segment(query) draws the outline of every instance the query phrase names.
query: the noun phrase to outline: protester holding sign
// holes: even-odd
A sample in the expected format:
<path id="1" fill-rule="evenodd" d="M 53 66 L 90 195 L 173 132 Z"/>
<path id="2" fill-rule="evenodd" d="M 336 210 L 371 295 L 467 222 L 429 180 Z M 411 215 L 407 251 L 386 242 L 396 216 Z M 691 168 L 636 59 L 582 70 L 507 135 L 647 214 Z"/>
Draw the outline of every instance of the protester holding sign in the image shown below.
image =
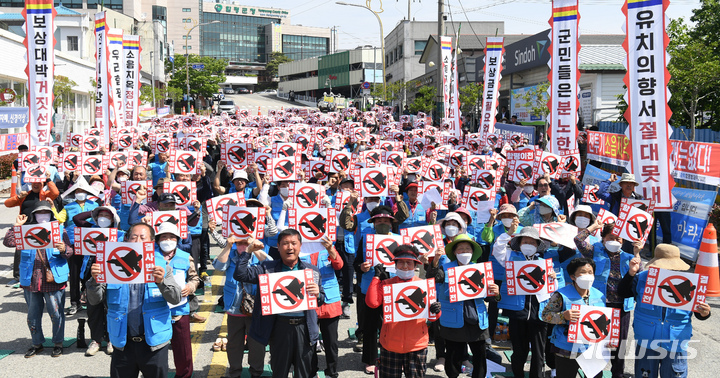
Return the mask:
<path id="1" fill-rule="evenodd" d="M 547 195 L 533 200 L 528 207 L 518 210 L 518 216 L 522 225 L 527 227 L 528 226 L 545 223 L 549 223 L 559 221 L 563 222 L 567 216 L 560 214 L 560 208 L 558 200 L 553 195 Z"/>
<path id="2" fill-rule="evenodd" d="M 621 297 L 636 299 L 637 305 L 634 314 L 634 320 L 633 329 L 637 343 L 635 365 L 635 376 L 652 378 L 661 377 L 688 377 L 688 344 L 692 336 L 692 311 L 643 303 L 642 299 L 648 283 L 649 269 L 664 269 L 680 272 L 686 271 L 689 267 L 680 257 L 679 247 L 667 244 L 659 244 L 655 249 L 654 254 L 655 258 L 648 262 L 647 266 L 648 270 L 640 272 L 641 264 L 640 258 L 636 257 L 631 260 L 629 268 L 619 284 L 618 290 Z M 699 320 L 707 320 L 711 314 L 711 307 L 706 303 L 700 303 L 693 315 Z"/>
<path id="3" fill-rule="evenodd" d="M 639 184 L 636 180 L 634 174 L 628 173 L 623 173 L 619 183 L 621 190 L 617 192 L 611 193 L 609 191 L 611 184 L 617 181 L 617 176 L 613 173 L 608 180 L 601 182 L 601 183 L 597 192 L 597 197 L 605 202 L 611 212 L 617 216 L 619 215 L 621 202 L 623 198 L 639 199 L 642 200 L 643 198 L 640 194 L 636 193 L 635 189 Z"/>
<path id="4" fill-rule="evenodd" d="M 274 378 L 287 378 L 292 365 L 294 368 L 294 375 L 300 377 L 310 377 L 314 375 L 312 363 L 315 345 L 319 338 L 317 314 L 314 310 L 309 310 L 294 312 L 288 312 L 277 315 L 263 315 L 262 305 L 253 307 L 253 326 L 248 335 L 264 345 L 270 345 L 270 353 L 275 356 L 283 356 L 270 360 Z M 240 282 L 258 283 L 260 274 L 281 272 L 300 271 L 309 269 L 319 276 L 318 268 L 299 259 L 302 242 L 302 238 L 299 232 L 293 229 L 285 229 L 277 235 L 278 251 L 281 260 L 273 261 L 264 261 L 256 266 L 248 266 L 251 254 L 246 251 L 240 255 L 234 275 L 235 279 Z M 308 284 L 305 290 L 301 288 L 307 295 L 317 297 L 317 305 L 323 305 L 325 298 L 324 289 L 316 282 Z M 255 298 L 255 303 L 262 303 L 259 291 Z"/>
<path id="5" fill-rule="evenodd" d="M 380 354 L 378 370 L 378 376 L 392 378 L 401 378 L 404 371 L 405 377 L 415 377 L 420 378 L 425 376 L 428 339 L 426 320 L 435 321 L 441 314 L 441 306 L 440 302 L 429 303 L 428 293 L 416 290 L 410 297 L 395 301 L 395 305 L 404 300 L 408 305 L 423 308 L 427 307 L 429 317 L 395 322 L 384 321 L 380 333 Z M 365 299 L 367 306 L 374 309 L 383 307 L 385 287 L 398 283 L 421 281 L 415 274 L 416 268 L 423 263 L 418 259 L 419 253 L 413 245 L 401 245 L 395 251 L 394 261 L 396 266 L 397 276 L 391 278 L 383 266 L 379 264 L 374 267 L 375 275 L 371 282 Z M 366 339 L 375 334 L 368 334 Z"/>
<path id="6" fill-rule="evenodd" d="M 21 249 L 18 242 L 18 249 L 21 257 L 19 265 L 22 269 L 19 276 L 25 299 L 28 306 L 27 321 L 32 339 L 32 345 L 25 354 L 25 358 L 33 357 L 42 351 L 45 340 L 42 329 L 42 321 L 43 306 L 47 309 L 52 321 L 52 341 L 54 345 L 51 357 L 58 357 L 63 354 L 63 347 L 65 320 L 63 309 L 65 301 L 65 290 L 69 275 L 67 260 L 73 253 L 73 246 L 69 242 L 66 232 L 60 231 L 63 240 L 52 240 L 52 235 L 48 235 L 46 229 L 42 228 L 34 234 L 32 228 L 24 235 L 20 235 L 21 238 L 37 238 L 46 242 L 50 248 L 34 249 Z M 45 201 L 39 201 L 29 217 L 22 213 L 17 216 L 15 224 L 16 228 L 25 225 L 37 225 L 53 221 L 53 216 L 50 205 Z"/>

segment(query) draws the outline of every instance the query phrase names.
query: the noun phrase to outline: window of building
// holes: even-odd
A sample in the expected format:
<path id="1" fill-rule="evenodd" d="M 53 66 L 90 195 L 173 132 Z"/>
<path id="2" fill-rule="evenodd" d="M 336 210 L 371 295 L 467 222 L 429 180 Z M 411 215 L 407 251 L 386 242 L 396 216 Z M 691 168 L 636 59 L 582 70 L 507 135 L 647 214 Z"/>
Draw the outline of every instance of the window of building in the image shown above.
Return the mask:
<path id="1" fill-rule="evenodd" d="M 182 48 L 185 49 L 191 50 L 192 49 L 192 45 L 184 46 L 183 44 Z"/>
<path id="2" fill-rule="evenodd" d="M 62 5 L 65 7 L 73 9 L 82 9 L 83 7 L 83 0 L 63 0 L 61 1 L 55 1 L 54 4 L 56 7 L 60 5 Z M 5 2 L 0 3 L 0 4 L 4 4 Z"/>
<path id="3" fill-rule="evenodd" d="M 421 40 L 417 41 L 414 41 L 414 47 L 415 53 L 413 54 L 417 56 L 422 55 L 424 49 L 425 49 L 427 42 L 426 40 Z"/>
<path id="4" fill-rule="evenodd" d="M 19 7 L 21 8 L 25 6 L 24 1 L 20 1 L 13 0 L 9 1 L 0 1 L 0 7 Z"/>
<path id="5" fill-rule="evenodd" d="M 67 51 L 79 51 L 79 47 L 78 36 L 67 36 Z"/>
<path id="6" fill-rule="evenodd" d="M 327 38 L 306 36 L 292 35 L 282 35 L 282 52 L 287 56 L 294 60 L 300 60 L 325 55 L 329 52 L 328 48 L 329 44 L 329 39 Z"/>
<path id="7" fill-rule="evenodd" d="M 190 40 L 192 39 L 192 35 L 183 35 L 182 39 L 184 40 L 188 39 L 186 40 Z"/>
<path id="8" fill-rule="evenodd" d="M 192 8 L 182 8 L 182 12 L 191 12 L 192 10 Z"/>
<path id="9" fill-rule="evenodd" d="M 400 44 L 398 48 L 398 58 L 403 58 L 403 44 Z"/>
<path id="10" fill-rule="evenodd" d="M 189 18 L 185 18 L 181 21 L 184 23 L 191 23 L 192 21 L 193 20 Z"/>

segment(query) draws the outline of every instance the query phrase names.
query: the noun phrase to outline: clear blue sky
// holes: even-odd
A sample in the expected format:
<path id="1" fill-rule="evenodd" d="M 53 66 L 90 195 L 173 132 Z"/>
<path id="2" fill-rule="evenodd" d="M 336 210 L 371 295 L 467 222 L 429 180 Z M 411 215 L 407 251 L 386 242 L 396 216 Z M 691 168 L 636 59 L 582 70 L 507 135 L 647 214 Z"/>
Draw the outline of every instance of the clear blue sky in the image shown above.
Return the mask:
<path id="1" fill-rule="evenodd" d="M 290 10 L 291 23 L 308 26 L 327 27 L 338 26 L 339 49 L 347 49 L 367 44 L 379 45 L 379 28 L 375 18 L 369 11 L 359 8 L 334 4 L 336 0 L 309 0 L 301 3 L 296 0 L 274 0 L 271 6 Z M 534 34 L 549 28 L 548 20 L 551 13 L 551 2 L 544 0 L 492 0 L 481 2 L 477 0 L 446 0 L 446 12 L 451 11 L 447 20 L 453 19 L 457 22 L 476 21 L 505 21 L 505 34 Z M 592 0 L 580 0 L 580 28 L 582 34 L 623 34 L 624 15 L 621 10 L 624 1 Z M 381 4 L 384 11 L 380 14 L 386 36 L 407 14 L 408 0 L 370 0 L 371 7 L 376 10 L 380 10 Z M 411 0 L 411 14 L 414 19 L 420 21 L 437 20 L 437 1 L 423 0 Z M 666 15 L 672 19 L 682 17 L 688 22 L 694 8 L 699 8 L 700 0 L 674 0 L 669 7 Z M 366 5 L 366 0 L 346 0 L 345 2 Z M 463 34 L 472 32 L 468 29 L 462 28 Z M 252 1 L 246 1 L 247 5 L 251 5 Z M 467 13 L 463 13 L 463 6 Z"/>

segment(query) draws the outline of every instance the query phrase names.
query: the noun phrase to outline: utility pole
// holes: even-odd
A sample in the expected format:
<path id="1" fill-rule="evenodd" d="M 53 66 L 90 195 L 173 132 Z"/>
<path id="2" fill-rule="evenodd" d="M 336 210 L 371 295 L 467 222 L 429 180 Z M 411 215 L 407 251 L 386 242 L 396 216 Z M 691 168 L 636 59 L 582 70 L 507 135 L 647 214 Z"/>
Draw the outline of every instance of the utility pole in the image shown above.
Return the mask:
<path id="1" fill-rule="evenodd" d="M 444 103 L 443 73 L 442 66 L 443 66 L 442 53 L 441 38 L 444 32 L 445 25 L 444 24 L 444 0 L 438 0 L 438 25 L 437 48 L 438 51 L 436 68 L 437 88 L 437 95 L 438 101 L 436 101 L 436 113 L 434 120 L 438 125 L 442 122 L 441 118 L 440 110 Z"/>

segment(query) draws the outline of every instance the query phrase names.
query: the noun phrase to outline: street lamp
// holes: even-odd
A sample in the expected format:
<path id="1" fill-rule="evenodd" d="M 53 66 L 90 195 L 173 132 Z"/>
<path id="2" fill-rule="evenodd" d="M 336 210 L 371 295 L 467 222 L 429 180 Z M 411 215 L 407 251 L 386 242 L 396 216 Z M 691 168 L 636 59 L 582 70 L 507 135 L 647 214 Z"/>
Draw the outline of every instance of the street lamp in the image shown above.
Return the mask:
<path id="1" fill-rule="evenodd" d="M 218 19 L 210 22 L 198 24 L 189 29 L 186 35 L 185 43 L 186 65 L 186 77 L 187 99 L 187 105 L 188 103 L 187 111 L 190 111 L 189 103 L 190 99 L 190 95 L 189 72 L 189 60 L 188 41 L 191 33 L 196 27 L 212 24 L 222 23 Z"/>
<path id="2" fill-rule="evenodd" d="M 383 101 L 387 100 L 386 99 L 386 81 L 385 68 L 386 70 L 385 61 L 385 57 L 384 53 L 385 51 L 383 26 L 380 18 L 378 12 L 376 12 L 369 7 L 357 4 L 348 3 L 340 1 L 338 1 L 335 3 L 339 5 L 352 6 L 366 9 L 374 14 L 378 21 L 380 28 L 380 33 L 382 57 L 382 65 L 383 87 Z M 375 67 L 373 67 L 373 72 L 375 72 Z M 373 77 L 373 82 L 375 81 L 375 77 Z"/>

